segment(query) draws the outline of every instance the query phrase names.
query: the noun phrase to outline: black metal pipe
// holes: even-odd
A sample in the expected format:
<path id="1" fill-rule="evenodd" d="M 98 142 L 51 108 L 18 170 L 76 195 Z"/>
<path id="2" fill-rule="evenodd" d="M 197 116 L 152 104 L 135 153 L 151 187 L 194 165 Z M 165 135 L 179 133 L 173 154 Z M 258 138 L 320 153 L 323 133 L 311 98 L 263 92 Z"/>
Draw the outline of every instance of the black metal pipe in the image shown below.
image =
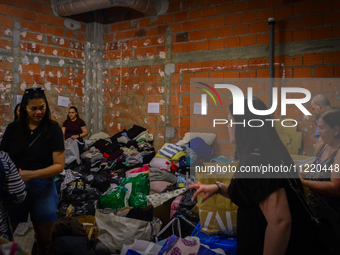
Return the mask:
<path id="1" fill-rule="evenodd" d="M 269 18 L 268 21 L 268 23 L 270 27 L 270 34 L 269 53 L 269 107 L 271 107 L 272 103 L 272 90 L 274 83 L 275 72 L 274 69 L 274 34 L 275 18 Z"/>

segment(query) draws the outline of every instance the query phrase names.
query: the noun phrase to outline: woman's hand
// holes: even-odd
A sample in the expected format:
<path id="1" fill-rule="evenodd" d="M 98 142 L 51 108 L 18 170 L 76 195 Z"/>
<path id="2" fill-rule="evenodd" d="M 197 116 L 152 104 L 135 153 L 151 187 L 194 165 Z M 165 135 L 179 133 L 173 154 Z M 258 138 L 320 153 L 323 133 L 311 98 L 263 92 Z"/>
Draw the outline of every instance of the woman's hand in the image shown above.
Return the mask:
<path id="1" fill-rule="evenodd" d="M 196 189 L 196 191 L 193 196 L 192 199 L 193 201 L 197 196 L 197 195 L 203 192 L 204 194 L 204 195 L 201 200 L 200 203 L 204 202 L 207 199 L 213 195 L 218 191 L 218 186 L 215 184 L 207 185 L 201 184 L 201 183 L 196 181 L 195 183 L 189 181 L 189 185 L 188 189 Z"/>
<path id="2" fill-rule="evenodd" d="M 71 138 L 72 139 L 74 140 L 78 138 L 80 136 L 76 135 L 72 135 Z"/>
<path id="3" fill-rule="evenodd" d="M 24 182 L 27 182 L 33 179 L 34 179 L 34 171 L 27 170 L 23 170 L 19 169 L 19 174 Z"/>

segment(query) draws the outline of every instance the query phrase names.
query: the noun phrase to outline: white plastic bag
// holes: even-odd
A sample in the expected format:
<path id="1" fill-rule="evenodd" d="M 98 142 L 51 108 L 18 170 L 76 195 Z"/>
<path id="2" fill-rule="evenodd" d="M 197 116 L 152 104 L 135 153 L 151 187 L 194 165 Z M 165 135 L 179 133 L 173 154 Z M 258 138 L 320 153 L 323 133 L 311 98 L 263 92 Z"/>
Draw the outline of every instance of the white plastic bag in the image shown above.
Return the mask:
<path id="1" fill-rule="evenodd" d="M 81 162 L 79 152 L 78 143 L 81 143 L 76 139 L 69 138 L 65 140 L 65 164 L 70 164 L 75 160 L 77 160 L 77 163 L 80 164 Z"/>
<path id="2" fill-rule="evenodd" d="M 125 255 L 129 249 L 137 252 L 143 255 L 157 255 L 160 250 L 161 250 L 162 246 L 148 241 L 143 240 L 139 240 L 135 239 L 134 243 L 132 245 L 128 245 L 124 244 L 122 250 L 120 254 L 123 255 Z"/>

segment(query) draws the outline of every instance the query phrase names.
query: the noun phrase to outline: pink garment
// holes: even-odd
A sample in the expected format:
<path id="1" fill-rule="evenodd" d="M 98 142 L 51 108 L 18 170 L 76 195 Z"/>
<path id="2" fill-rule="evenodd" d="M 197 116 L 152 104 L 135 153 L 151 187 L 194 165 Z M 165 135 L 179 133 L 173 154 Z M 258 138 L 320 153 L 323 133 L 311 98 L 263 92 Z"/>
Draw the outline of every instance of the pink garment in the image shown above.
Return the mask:
<path id="1" fill-rule="evenodd" d="M 147 165 L 142 165 L 144 166 L 129 173 L 135 173 L 149 171 L 149 166 Z"/>
<path id="2" fill-rule="evenodd" d="M 197 255 L 198 251 L 199 251 L 200 245 L 196 243 L 182 238 L 178 238 L 171 246 L 166 252 L 166 255 Z"/>

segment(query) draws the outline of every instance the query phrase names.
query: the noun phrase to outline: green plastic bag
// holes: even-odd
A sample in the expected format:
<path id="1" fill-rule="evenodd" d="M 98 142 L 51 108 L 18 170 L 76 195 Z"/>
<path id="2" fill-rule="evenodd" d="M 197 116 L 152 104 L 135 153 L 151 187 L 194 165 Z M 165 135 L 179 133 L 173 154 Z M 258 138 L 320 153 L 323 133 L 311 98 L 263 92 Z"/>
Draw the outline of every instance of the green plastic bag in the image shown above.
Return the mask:
<path id="1" fill-rule="evenodd" d="M 149 195 L 150 190 L 150 186 L 149 175 L 146 173 L 142 173 L 135 177 L 124 178 L 122 181 L 122 184 L 132 183 L 132 188 L 129 199 L 129 205 L 136 208 L 137 207 L 143 208 L 143 207 L 147 206 L 147 200 L 146 196 Z"/>
<path id="2" fill-rule="evenodd" d="M 124 207 L 127 206 L 126 195 L 127 191 L 128 191 L 126 187 L 123 186 L 125 185 L 121 185 L 117 187 L 116 187 L 111 190 L 113 192 L 110 192 L 106 194 L 99 197 L 99 201 L 100 205 L 104 208 L 119 209 Z"/>

